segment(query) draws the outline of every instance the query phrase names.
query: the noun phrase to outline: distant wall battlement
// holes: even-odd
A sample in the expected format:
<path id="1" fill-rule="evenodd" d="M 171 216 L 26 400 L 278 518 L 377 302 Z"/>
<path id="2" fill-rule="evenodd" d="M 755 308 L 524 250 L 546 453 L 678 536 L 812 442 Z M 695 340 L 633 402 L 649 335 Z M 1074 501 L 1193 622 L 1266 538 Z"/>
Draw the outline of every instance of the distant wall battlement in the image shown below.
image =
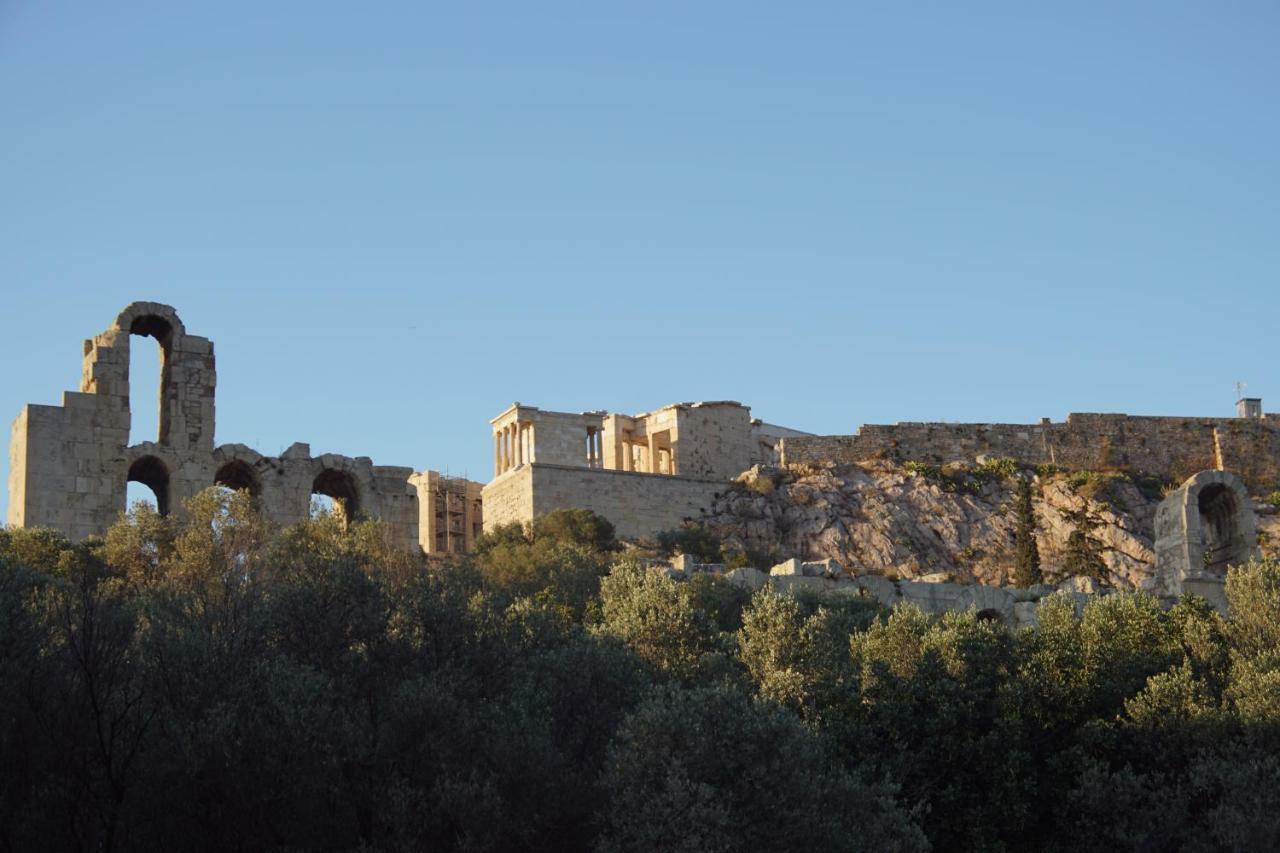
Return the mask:
<path id="1" fill-rule="evenodd" d="M 1009 457 L 1028 464 L 1055 464 L 1069 470 L 1125 470 L 1146 472 L 1176 483 L 1204 470 L 1229 470 L 1239 473 L 1252 493 L 1268 493 L 1280 487 L 1280 416 L 1262 414 L 1260 401 L 1250 400 L 1250 416 L 1227 418 L 1130 416 L 1123 414 L 1071 413 L 1063 423 L 1044 419 L 1038 424 L 993 424 L 901 423 L 894 425 L 864 425 L 855 435 L 782 437 L 778 455 L 784 464 L 827 462 L 850 463 L 881 459 L 942 464 L 955 461 L 972 461 L 978 456 Z"/>

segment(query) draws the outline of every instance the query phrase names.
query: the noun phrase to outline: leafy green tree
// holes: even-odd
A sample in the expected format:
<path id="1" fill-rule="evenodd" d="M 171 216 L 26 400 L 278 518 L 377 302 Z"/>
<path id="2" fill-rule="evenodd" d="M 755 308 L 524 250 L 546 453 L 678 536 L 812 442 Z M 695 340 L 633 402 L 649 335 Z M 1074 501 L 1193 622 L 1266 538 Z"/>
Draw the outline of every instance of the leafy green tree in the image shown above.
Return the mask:
<path id="1" fill-rule="evenodd" d="M 503 525 L 479 538 L 471 563 L 492 592 L 509 601 L 522 596 L 537 596 L 549 606 L 561 609 L 564 617 L 575 622 L 582 621 L 598 595 L 600 580 L 607 572 L 616 546 L 613 527 L 606 519 L 586 510 L 562 510 L 540 516 L 530 525 L 511 524 Z"/>
<path id="2" fill-rule="evenodd" d="M 751 593 L 739 585 L 728 581 L 723 576 L 708 572 L 699 572 L 694 574 L 686 581 L 693 606 L 708 616 L 717 629 L 726 632 L 735 632 L 741 627 L 744 611 L 751 601 Z"/>
<path id="3" fill-rule="evenodd" d="M 0 528 L 0 560 L 8 560 L 11 565 L 36 570 L 48 576 L 65 576 L 68 572 L 70 563 L 74 561 L 76 548 L 61 534 L 51 530 L 39 528 Z"/>
<path id="4" fill-rule="evenodd" d="M 948 613 L 934 620 L 913 606 L 899 606 L 888 619 L 852 636 L 850 645 L 857 677 L 862 724 L 842 739 L 841 748 L 902 785 L 902 800 L 930 804 L 921 822 L 932 843 L 940 849 L 982 849 L 1004 844 L 1016 847 L 1030 827 L 1031 761 L 1021 721 L 1011 708 L 1011 677 L 1017 662 L 1015 637 L 998 622 L 978 619 L 975 612 Z"/>
<path id="5" fill-rule="evenodd" d="M 666 556 L 677 554 L 684 554 L 701 563 L 718 563 L 723 561 L 723 540 L 704 524 L 696 522 L 686 522 L 678 528 L 660 532 L 656 537 L 660 551 Z"/>
<path id="6" fill-rule="evenodd" d="M 663 676 L 688 681 L 699 679 L 709 664 L 708 657 L 723 650 L 721 634 L 708 614 L 696 606 L 691 588 L 674 580 L 663 571 L 628 562 L 619 562 L 601 584 L 601 620 L 598 630 L 600 634 L 620 640 L 655 671 Z"/>
<path id="7" fill-rule="evenodd" d="M 100 553 L 104 562 L 137 586 L 145 586 L 158 582 L 164 575 L 166 562 L 171 559 L 177 530 L 177 519 L 161 515 L 149 504 L 140 501 L 135 503 L 121 519 L 107 531 Z"/>
<path id="8" fill-rule="evenodd" d="M 770 702 L 754 702 L 738 688 L 725 684 L 697 689 L 670 688 L 656 691 L 624 723 L 611 750 L 606 780 L 610 798 L 602 850 L 724 851 L 925 850 L 929 845 L 911 815 L 896 806 L 891 787 L 866 781 L 833 761 L 820 737 L 806 730 L 794 716 Z"/>
<path id="9" fill-rule="evenodd" d="M 743 617 L 743 627 L 738 633 L 739 654 L 761 697 L 778 703 L 798 713 L 802 719 L 820 721 L 834 714 L 846 713 L 857 690 L 848 641 L 855 628 L 847 616 L 822 606 L 807 615 L 796 597 L 765 587 L 756 593 Z"/>
<path id="10" fill-rule="evenodd" d="M 1230 618 L 1227 629 L 1231 644 L 1231 668 L 1228 691 L 1230 702 L 1244 720 L 1256 725 L 1280 726 L 1280 562 L 1273 560 L 1255 560 L 1243 566 L 1232 568 L 1227 574 L 1226 593 Z"/>
<path id="11" fill-rule="evenodd" d="M 1226 594 L 1230 619 L 1231 640 L 1236 651 L 1245 658 L 1263 658 L 1280 662 L 1280 560 L 1255 560 L 1229 571 L 1226 582 Z"/>
<path id="12" fill-rule="evenodd" d="M 62 675 L 61 661 L 46 654 L 53 642 L 48 606 L 58 594 L 59 579 L 13 559 L 11 554 L 24 552 L 22 537 L 9 537 L 10 531 L 0 530 L 0 722 L 0 840 L 0 847 L 10 850 L 31 849 L 71 841 L 63 834 L 47 835 L 44 828 L 65 815 L 61 802 L 53 803 L 61 788 L 58 742 L 64 733 L 55 725 L 58 717 L 49 718 L 56 684 Z M 57 567 L 62 543 L 54 541 L 47 551 L 39 541 L 38 559 L 47 566 Z"/>
<path id="13" fill-rule="evenodd" d="M 931 617 L 907 606 L 887 615 L 866 598 L 766 588 L 751 598 L 721 577 L 698 574 L 686 580 L 616 557 L 608 527 L 581 513 L 494 531 L 476 556 L 430 567 L 394 546 L 382 524 L 320 517 L 281 531 L 264 524 L 245 495 L 210 490 L 169 518 L 137 506 L 101 539 L 74 545 L 47 531 L 0 531 L 0 849 L 780 849 L 922 849 L 929 842 L 941 849 L 1274 849 L 1280 838 L 1280 567 L 1262 560 L 1229 571 L 1229 619 L 1193 595 L 1167 609 L 1146 594 L 1115 594 L 1089 600 L 1059 593 L 1040 602 L 1037 628 L 1015 631 L 967 612 Z"/>
<path id="14" fill-rule="evenodd" d="M 1013 579 L 1016 586 L 1026 588 L 1044 582 L 1040 566 L 1040 557 L 1035 535 L 1036 529 L 1036 519 L 1032 499 L 1031 479 L 1023 477 L 1018 480 L 1015 507 L 1015 566 Z"/>
<path id="15" fill-rule="evenodd" d="M 1091 599 L 1085 606 L 1081 615 L 1079 640 L 1082 648 L 1083 680 L 1091 686 L 1090 715 L 1100 719 L 1109 719 L 1123 708 L 1125 699 L 1138 693 L 1152 676 L 1176 666 L 1182 659 L 1182 652 L 1177 639 L 1167 622 L 1159 603 L 1153 596 L 1141 593 L 1122 593 Z"/>
<path id="16" fill-rule="evenodd" d="M 1086 509 L 1067 514 L 1074 527 L 1068 537 L 1063 558 L 1062 572 L 1069 577 L 1089 577 L 1105 582 L 1109 580 L 1109 573 L 1101 554 L 1101 545 L 1091 532 L 1095 524 L 1088 516 Z"/>
<path id="17" fill-rule="evenodd" d="M 591 511 L 583 509 L 564 509 L 537 516 L 532 523 L 532 537 L 534 541 L 549 540 L 558 543 L 575 545 L 598 552 L 608 552 L 617 549 L 614 525 L 603 517 Z"/>

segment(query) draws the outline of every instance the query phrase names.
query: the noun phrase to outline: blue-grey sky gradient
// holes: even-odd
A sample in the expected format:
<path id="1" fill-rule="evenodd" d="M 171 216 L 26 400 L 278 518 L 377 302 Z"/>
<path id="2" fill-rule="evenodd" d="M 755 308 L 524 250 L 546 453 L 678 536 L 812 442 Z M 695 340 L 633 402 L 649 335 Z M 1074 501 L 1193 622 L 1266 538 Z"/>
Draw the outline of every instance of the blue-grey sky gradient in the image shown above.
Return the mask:
<path id="1" fill-rule="evenodd" d="M 55 403 L 79 382 L 80 344 L 135 298 L 175 304 L 190 330 L 216 341 L 219 375 L 217 439 L 276 453 L 297 439 L 326 450 L 489 478 L 492 457 L 487 420 L 515 400 L 557 409 L 641 411 L 679 400 L 739 398 L 764 419 L 816 432 L 850 432 L 860 423 L 905 420 L 1033 421 L 1074 411 L 1230 415 L 1236 380 L 1280 408 L 1275 327 L 1280 304 L 1280 6 L 1273 2 L 599 3 L 68 2 L 0 0 L 0 412 L 9 419 L 27 402 Z M 134 394 L 149 409 L 154 388 Z"/>

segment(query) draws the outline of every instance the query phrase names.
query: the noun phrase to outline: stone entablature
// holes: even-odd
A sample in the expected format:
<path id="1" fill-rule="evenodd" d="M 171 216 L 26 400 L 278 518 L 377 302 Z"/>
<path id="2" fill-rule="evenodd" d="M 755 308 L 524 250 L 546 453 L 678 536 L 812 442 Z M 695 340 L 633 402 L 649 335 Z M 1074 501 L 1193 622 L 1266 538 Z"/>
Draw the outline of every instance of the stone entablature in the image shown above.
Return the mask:
<path id="1" fill-rule="evenodd" d="M 1230 470 L 1240 473 L 1247 487 L 1257 493 L 1268 493 L 1280 486 L 1280 416 L 1262 415 L 1259 401 L 1247 411 L 1257 416 L 1229 418 L 1163 417 L 1072 413 L 1061 424 L 1045 419 L 1038 424 L 989 424 L 901 423 L 894 425 L 865 425 L 854 435 L 783 437 L 779 450 L 783 463 L 830 462 L 860 462 L 876 459 L 938 463 L 973 461 L 979 455 L 1010 457 L 1029 464 L 1055 464 L 1069 470 L 1129 470 L 1146 472 L 1176 483 L 1201 470 Z"/>
<path id="2" fill-rule="evenodd" d="M 267 457 L 242 444 L 214 445 L 216 368 L 212 341 L 188 334 L 174 307 L 139 301 L 124 309 L 107 330 L 84 342 L 84 367 L 80 392 L 65 392 L 61 406 L 29 404 L 13 423 L 10 450 L 8 525 L 52 528 L 77 541 L 103 533 L 126 509 L 127 482 L 141 482 L 154 491 L 160 513 L 179 512 L 183 501 L 214 484 L 252 492 L 265 518 L 282 526 L 308 519 L 313 495 L 326 495 L 345 513 L 384 520 L 394 540 L 409 548 L 432 548 L 434 541 L 420 543 L 420 492 L 434 487 L 411 468 L 374 465 L 370 458 L 329 454 L 313 457 L 307 444 L 295 443 L 278 457 Z M 130 444 L 130 343 L 134 336 L 154 337 L 160 348 L 159 428 L 156 440 Z"/>

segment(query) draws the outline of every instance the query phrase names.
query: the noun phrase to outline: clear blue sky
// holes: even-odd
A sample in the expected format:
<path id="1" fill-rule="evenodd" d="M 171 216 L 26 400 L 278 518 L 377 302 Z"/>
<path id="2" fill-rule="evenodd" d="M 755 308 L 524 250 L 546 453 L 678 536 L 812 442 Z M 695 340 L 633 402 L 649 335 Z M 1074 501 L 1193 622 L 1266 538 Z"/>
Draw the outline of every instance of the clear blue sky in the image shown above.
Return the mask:
<path id="1" fill-rule="evenodd" d="M 1061 419 L 1068 411 L 1230 415 L 1237 379 L 1280 410 L 1276 326 L 1280 303 L 1280 9 L 1275 2 L 937 3 L 400 3 L 258 2 L 97 4 L 0 0 L 0 414 L 11 419 L 25 402 L 55 403 L 79 382 L 80 344 L 135 298 L 174 303 L 190 330 L 217 342 L 219 439 L 277 453 L 290 443 L 488 479 L 492 461 L 486 421 L 514 400 L 556 409 L 641 411 L 678 400 L 740 398 L 765 419 L 817 432 L 848 432 L 864 421 Z"/>

